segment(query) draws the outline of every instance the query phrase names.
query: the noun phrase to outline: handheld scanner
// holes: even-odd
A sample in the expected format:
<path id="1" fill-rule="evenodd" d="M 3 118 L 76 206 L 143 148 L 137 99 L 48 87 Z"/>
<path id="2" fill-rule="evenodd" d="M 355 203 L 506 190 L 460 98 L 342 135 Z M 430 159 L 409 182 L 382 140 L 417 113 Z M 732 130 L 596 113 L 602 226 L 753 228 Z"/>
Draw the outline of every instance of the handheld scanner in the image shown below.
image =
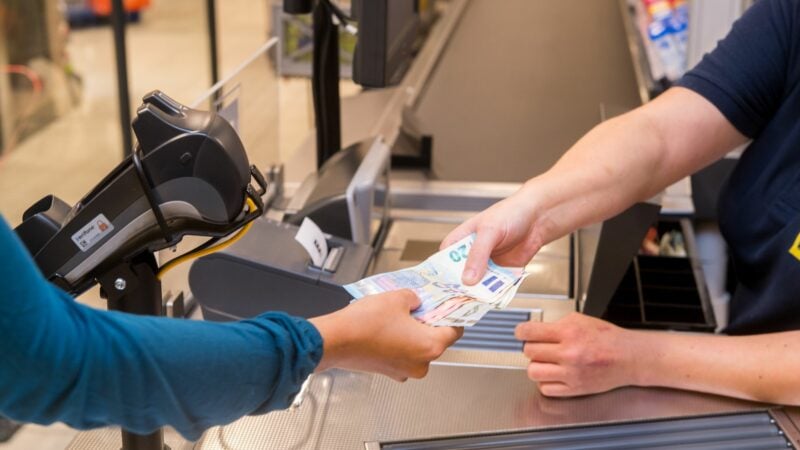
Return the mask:
<path id="1" fill-rule="evenodd" d="M 231 124 L 217 114 L 190 109 L 157 90 L 144 97 L 132 125 L 138 142 L 133 154 L 122 162 L 72 208 L 52 196 L 39 201 L 25 213 L 17 232 L 28 247 L 45 276 L 69 292 L 77 294 L 94 284 L 96 277 L 125 260 L 144 251 L 153 252 L 175 245 L 185 235 L 220 237 L 231 233 L 259 215 L 263 209 L 261 198 L 266 189 L 266 182 L 254 166 L 250 166 L 243 144 Z M 245 211 L 246 197 L 251 198 L 259 208 L 255 211 Z M 251 179 L 256 181 L 257 187 L 251 186 Z"/>

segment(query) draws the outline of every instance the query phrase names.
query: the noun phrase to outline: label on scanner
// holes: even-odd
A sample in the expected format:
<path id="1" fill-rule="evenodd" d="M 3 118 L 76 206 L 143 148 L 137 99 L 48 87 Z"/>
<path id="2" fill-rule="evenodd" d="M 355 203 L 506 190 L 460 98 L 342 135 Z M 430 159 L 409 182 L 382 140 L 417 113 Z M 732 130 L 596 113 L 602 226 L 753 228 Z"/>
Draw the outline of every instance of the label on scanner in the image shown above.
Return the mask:
<path id="1" fill-rule="evenodd" d="M 76 244 L 81 251 L 85 252 L 92 248 L 95 244 L 111 233 L 114 229 L 113 224 L 102 214 L 100 214 L 77 232 L 71 236 L 72 241 Z"/>

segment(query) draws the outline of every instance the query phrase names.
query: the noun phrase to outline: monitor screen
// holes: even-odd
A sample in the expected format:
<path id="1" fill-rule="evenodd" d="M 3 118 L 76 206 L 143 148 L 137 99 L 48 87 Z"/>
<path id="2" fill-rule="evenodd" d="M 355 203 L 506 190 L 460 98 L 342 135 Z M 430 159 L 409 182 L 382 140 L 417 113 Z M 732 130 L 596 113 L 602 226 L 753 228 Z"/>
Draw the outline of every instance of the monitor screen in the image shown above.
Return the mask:
<path id="1" fill-rule="evenodd" d="M 353 72 L 353 80 L 362 86 L 379 88 L 393 85 L 399 83 L 410 65 L 420 28 L 419 0 L 359 0 L 353 2 L 353 10 L 359 29 L 354 59 Z"/>

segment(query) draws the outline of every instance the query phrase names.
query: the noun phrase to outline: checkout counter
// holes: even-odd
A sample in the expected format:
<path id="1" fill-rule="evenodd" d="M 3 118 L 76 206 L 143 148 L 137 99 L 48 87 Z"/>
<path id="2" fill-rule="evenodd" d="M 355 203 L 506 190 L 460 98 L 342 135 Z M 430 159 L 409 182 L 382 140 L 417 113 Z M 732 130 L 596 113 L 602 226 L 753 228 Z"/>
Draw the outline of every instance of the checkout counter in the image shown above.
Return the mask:
<path id="1" fill-rule="evenodd" d="M 291 409 L 243 419 L 208 430 L 198 442 L 186 442 L 170 429 L 165 432 L 166 443 L 173 449 L 285 449 L 625 449 L 777 449 L 800 445 L 800 409 L 666 389 L 622 388 L 608 393 L 569 399 L 545 399 L 526 375 L 527 362 L 512 334 L 515 324 L 527 320 L 554 321 L 577 309 L 600 317 L 611 299 L 658 208 L 644 203 L 602 226 L 589 227 L 546 245 L 527 267 L 531 273 L 508 309 L 490 314 L 432 364 L 428 377 L 399 384 L 383 376 L 334 370 L 312 376 Z M 518 189 L 518 182 L 473 181 L 469 164 L 461 176 L 434 175 L 444 162 L 436 158 L 458 158 L 447 146 L 435 147 L 433 171 L 382 171 L 389 151 L 401 141 L 411 115 L 425 116 L 426 111 L 451 111 L 453 121 L 459 117 L 450 104 L 436 104 L 443 91 L 456 98 L 470 93 L 434 88 L 459 60 L 463 40 L 475 37 L 462 27 L 476 25 L 491 1 L 450 0 L 400 86 L 366 93 L 343 101 L 343 143 L 367 146 L 346 171 L 329 170 L 329 176 L 345 178 L 327 192 L 342 192 L 325 200 L 345 217 L 327 220 L 319 207 L 303 214 L 323 221 L 346 223 L 345 230 L 330 241 L 345 251 L 339 264 L 328 271 L 311 268 L 292 242 L 280 241 L 297 229 L 291 217 L 314 205 L 315 194 L 329 179 L 315 169 L 312 140 L 288 157 L 272 154 L 265 159 L 284 163 L 268 171 L 270 186 L 264 200 L 269 209 L 243 241 L 180 272 L 164 287 L 189 303 L 198 301 L 206 319 L 228 320 L 275 308 L 312 316 L 343 305 L 349 299 L 336 297 L 336 287 L 368 275 L 413 266 L 434 252 L 442 238 L 460 222 Z M 234 114 L 245 144 L 259 166 L 264 145 L 275 145 L 276 136 L 262 128 L 252 133 L 243 131 L 259 109 L 256 99 L 235 93 L 247 92 L 248 75 L 273 70 L 268 58 L 255 57 L 227 82 L 220 85 L 208 97 L 221 114 Z M 70 449 L 120 448 L 118 430 L 102 429 L 79 434 Z M 287 283 L 316 299 L 298 303 L 280 292 Z M 668 208 L 679 208 L 688 201 L 679 194 L 661 198 Z M 233 265 L 240 269 L 238 278 L 224 285 Z M 349 204 L 351 186 L 364 194 Z M 274 53 L 275 42 L 269 43 L 259 54 Z M 635 85 L 623 97 L 636 101 Z M 252 300 L 226 303 L 220 297 L 247 299 Z M 539 170 L 549 166 L 549 158 L 541 158 Z M 365 179 L 364 163 L 373 167 Z M 453 130 L 470 130 L 463 124 Z M 624 52 L 624 37 L 618 36 Z M 513 15 L 513 6 L 504 12 Z"/>

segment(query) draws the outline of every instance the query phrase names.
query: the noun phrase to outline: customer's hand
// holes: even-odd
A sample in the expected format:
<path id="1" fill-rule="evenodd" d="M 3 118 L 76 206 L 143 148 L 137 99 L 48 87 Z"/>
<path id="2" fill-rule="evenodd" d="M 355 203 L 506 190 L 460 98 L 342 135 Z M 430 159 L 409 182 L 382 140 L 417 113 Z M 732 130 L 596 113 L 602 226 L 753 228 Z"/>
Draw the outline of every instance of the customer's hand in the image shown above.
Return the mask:
<path id="1" fill-rule="evenodd" d="M 362 298 L 343 309 L 327 315 L 311 319 L 323 337 L 324 344 L 323 357 L 317 369 L 319 371 L 334 367 L 352 370 L 381 373 L 401 382 L 408 378 L 421 378 L 427 374 L 429 363 L 439 357 L 445 349 L 461 336 L 463 328 L 433 327 L 421 323 L 411 316 L 410 312 L 419 307 L 420 301 L 411 290 L 400 290 Z"/>
<path id="2" fill-rule="evenodd" d="M 544 234 L 534 226 L 534 207 L 529 193 L 523 189 L 494 205 L 463 223 L 449 234 L 440 245 L 442 249 L 475 232 L 476 238 L 470 251 L 461 281 L 469 285 L 477 283 L 485 273 L 490 256 L 497 264 L 516 267 L 524 266 L 529 262 L 544 243 Z"/>
<path id="3" fill-rule="evenodd" d="M 631 347 L 635 340 L 634 332 L 623 329 L 604 321 L 577 313 L 573 313 L 557 322 L 553 323 L 525 322 L 517 326 L 515 334 L 518 339 L 525 341 L 523 352 L 531 361 L 527 369 L 528 377 L 539 383 L 539 390 L 543 395 L 556 397 L 573 396 L 604 392 L 618 387 L 637 384 L 637 371 L 636 364 L 637 356 Z"/>

